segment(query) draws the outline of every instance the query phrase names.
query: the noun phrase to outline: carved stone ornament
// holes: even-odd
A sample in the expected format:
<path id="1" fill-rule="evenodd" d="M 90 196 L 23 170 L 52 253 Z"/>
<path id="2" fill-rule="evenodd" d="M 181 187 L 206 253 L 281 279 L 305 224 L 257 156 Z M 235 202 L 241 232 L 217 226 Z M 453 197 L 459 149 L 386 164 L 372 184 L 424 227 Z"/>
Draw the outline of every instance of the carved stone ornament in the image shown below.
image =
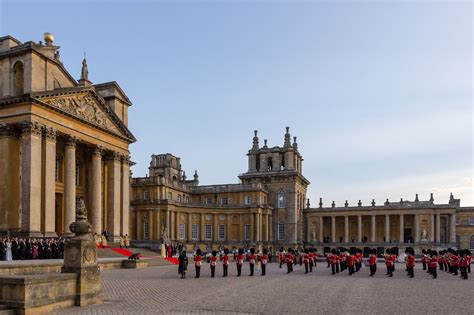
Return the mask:
<path id="1" fill-rule="evenodd" d="M 71 233 L 72 231 L 75 235 L 74 239 L 75 238 L 86 238 L 91 237 L 92 226 L 91 225 L 87 220 L 87 212 L 85 207 L 84 202 L 81 198 L 77 203 L 76 208 L 76 221 L 71 224 L 70 227 Z"/>
<path id="2" fill-rule="evenodd" d="M 206 219 L 207 221 L 211 221 L 212 217 L 211 215 L 206 215 Z"/>
<path id="3" fill-rule="evenodd" d="M 21 125 L 21 129 L 22 135 L 35 135 L 40 136 L 42 131 L 42 125 L 36 122 L 30 121 L 26 121 L 28 122 L 22 122 Z"/>
<path id="4" fill-rule="evenodd" d="M 220 215 L 219 218 L 220 221 L 224 221 L 225 220 L 225 216 L 224 215 Z"/>
<path id="5" fill-rule="evenodd" d="M 108 119 L 108 114 L 103 110 L 99 104 L 90 93 L 82 93 L 84 94 L 67 95 L 52 98 L 42 99 L 40 100 L 47 104 L 62 110 L 84 120 L 119 134 L 121 133 L 109 117 Z"/>

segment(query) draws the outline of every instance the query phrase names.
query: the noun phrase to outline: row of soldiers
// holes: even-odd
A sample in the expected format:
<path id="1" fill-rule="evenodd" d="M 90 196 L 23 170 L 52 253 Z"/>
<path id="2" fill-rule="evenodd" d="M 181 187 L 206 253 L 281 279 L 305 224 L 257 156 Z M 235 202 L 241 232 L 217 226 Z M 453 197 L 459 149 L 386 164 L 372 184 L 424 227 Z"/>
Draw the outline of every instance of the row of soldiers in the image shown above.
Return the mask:
<path id="1" fill-rule="evenodd" d="M 433 278 L 437 278 L 437 271 L 439 265 L 439 271 L 444 271 L 453 275 L 453 276 L 457 276 L 460 272 L 461 279 L 468 279 L 468 275 L 471 271 L 471 265 L 472 257 L 471 252 L 467 249 L 461 250 L 457 250 L 450 248 L 438 252 L 434 250 L 422 250 L 422 256 L 421 261 L 423 265 L 423 270 L 427 270 L 427 273 L 431 274 Z"/>

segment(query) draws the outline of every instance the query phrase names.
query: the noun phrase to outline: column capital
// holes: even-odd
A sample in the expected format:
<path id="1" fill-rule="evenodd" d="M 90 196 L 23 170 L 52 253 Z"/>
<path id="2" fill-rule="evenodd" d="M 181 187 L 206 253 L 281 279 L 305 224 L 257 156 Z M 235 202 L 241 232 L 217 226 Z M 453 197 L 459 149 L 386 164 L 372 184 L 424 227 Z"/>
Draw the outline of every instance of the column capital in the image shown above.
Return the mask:
<path id="1" fill-rule="evenodd" d="M 66 138 L 66 146 L 72 147 L 76 147 L 77 145 L 80 141 L 81 140 L 77 137 L 68 135 Z"/>
<path id="2" fill-rule="evenodd" d="M 95 156 L 102 156 L 104 154 L 104 150 L 103 146 L 99 145 L 94 145 L 91 151 L 92 151 L 92 155 Z"/>
<path id="3" fill-rule="evenodd" d="M 22 136 L 29 135 L 34 135 L 41 136 L 42 130 L 42 125 L 37 122 L 31 121 L 26 121 L 20 123 L 21 132 Z"/>
<path id="4" fill-rule="evenodd" d="M 17 132 L 12 124 L 6 124 L 2 123 L 1 125 L 0 123 L 0 137 L 17 137 L 18 133 Z"/>
<path id="5" fill-rule="evenodd" d="M 53 142 L 56 141 L 57 135 L 57 129 L 56 129 L 52 127 L 44 126 L 43 129 L 44 135 L 45 133 L 46 140 L 53 141 Z"/>
<path id="6" fill-rule="evenodd" d="M 109 161 L 120 162 L 121 160 L 121 156 L 118 152 L 114 151 L 112 151 L 107 154 L 106 159 Z"/>

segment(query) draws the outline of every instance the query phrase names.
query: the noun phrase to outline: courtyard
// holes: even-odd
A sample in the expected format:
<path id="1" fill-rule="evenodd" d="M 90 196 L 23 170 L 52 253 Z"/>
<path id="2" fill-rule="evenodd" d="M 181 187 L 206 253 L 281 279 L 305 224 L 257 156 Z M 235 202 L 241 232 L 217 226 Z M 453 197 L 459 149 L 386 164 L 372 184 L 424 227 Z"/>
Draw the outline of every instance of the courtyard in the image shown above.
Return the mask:
<path id="1" fill-rule="evenodd" d="M 383 314 L 398 314 L 402 313 L 417 314 L 439 313 L 444 314 L 463 314 L 472 313 L 474 306 L 473 296 L 474 290 L 472 279 L 465 280 L 438 270 L 438 279 L 434 280 L 421 269 L 421 264 L 417 264 L 414 279 L 406 278 L 403 264 L 397 264 L 393 278 L 386 278 L 385 273 L 385 266 L 379 262 L 377 274 L 373 277 L 368 277 L 369 271 L 366 266 L 353 276 L 348 276 L 347 271 L 331 276 L 326 264 L 320 262 L 314 272 L 307 275 L 299 264 L 291 275 L 286 274 L 286 269 L 279 269 L 276 263 L 269 264 L 266 277 L 260 276 L 260 270 L 256 270 L 256 276 L 249 277 L 248 264 L 244 265 L 242 277 L 237 278 L 235 264 L 231 263 L 228 278 L 222 278 L 222 266 L 218 265 L 215 279 L 210 277 L 210 269 L 208 264 L 203 264 L 201 279 L 194 279 L 194 266 L 191 264 L 187 279 L 180 279 L 176 266 L 163 266 L 132 270 L 115 270 L 103 272 L 103 305 L 81 308 L 75 307 L 55 312 L 57 314 L 153 314 L 162 313 L 171 314 L 194 313 L 258 313 L 262 314 L 293 313 Z"/>

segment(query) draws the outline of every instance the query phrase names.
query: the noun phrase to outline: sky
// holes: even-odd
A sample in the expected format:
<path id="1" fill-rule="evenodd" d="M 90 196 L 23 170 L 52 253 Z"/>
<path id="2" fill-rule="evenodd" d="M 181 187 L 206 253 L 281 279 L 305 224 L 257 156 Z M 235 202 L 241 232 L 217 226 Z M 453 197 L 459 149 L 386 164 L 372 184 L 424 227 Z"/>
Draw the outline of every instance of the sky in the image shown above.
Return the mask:
<path id="1" fill-rule="evenodd" d="M 61 60 L 74 77 L 79 78 L 82 58 L 86 52 L 90 80 L 94 83 L 116 80 L 134 104 L 129 110 L 129 128 L 138 140 L 131 148 L 134 176 L 146 176 L 152 154 L 171 153 L 182 158 L 182 165 L 189 177 L 198 169 L 200 184 L 237 183 L 239 174 L 247 171 L 247 152 L 252 146 L 253 130 L 258 129 L 261 143 L 267 138 L 270 146 L 282 145 L 286 126 L 297 139 L 303 159 L 303 174 L 311 183 L 307 194 L 312 206 L 317 206 L 320 196 L 327 207 L 333 200 L 341 207 L 346 200 L 353 205 L 359 200 L 368 205 L 373 198 L 379 205 L 386 201 L 413 200 L 417 192 L 424 201 L 434 192 L 435 203 L 447 203 L 450 191 L 466 206 L 474 206 L 473 138 L 473 26 L 471 1 L 156 1 L 38 1 L 0 0 L 0 36 L 9 34 L 22 41 L 40 41 L 46 31 L 55 35 L 55 44 L 61 46 Z"/>

